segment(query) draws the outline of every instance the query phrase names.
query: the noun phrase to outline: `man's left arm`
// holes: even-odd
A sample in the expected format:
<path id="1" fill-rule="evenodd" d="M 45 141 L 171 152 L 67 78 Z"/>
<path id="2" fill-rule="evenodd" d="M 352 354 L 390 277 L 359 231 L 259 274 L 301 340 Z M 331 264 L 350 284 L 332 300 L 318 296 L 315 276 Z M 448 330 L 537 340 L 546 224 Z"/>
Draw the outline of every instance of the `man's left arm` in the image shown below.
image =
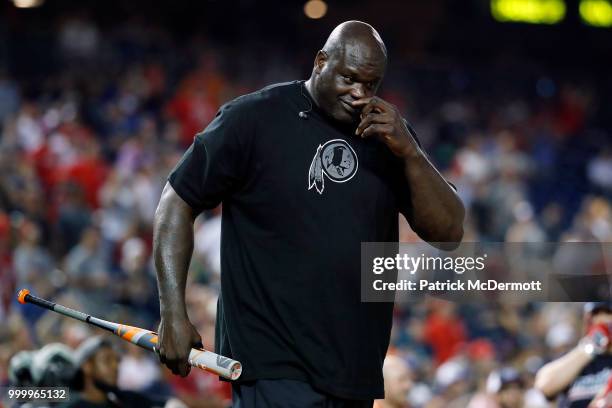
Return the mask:
<path id="1" fill-rule="evenodd" d="M 353 103 L 353 107 L 363 107 L 361 115 L 361 121 L 356 130 L 356 135 L 363 138 L 377 137 L 390 149 L 392 153 L 404 161 L 404 174 L 409 186 L 412 212 L 409 217 L 409 222 L 414 231 L 424 240 L 431 243 L 449 243 L 441 249 L 453 249 L 458 246 L 463 236 L 463 223 L 465 215 L 465 210 L 463 204 L 454 190 L 446 181 L 429 160 L 412 135 L 406 123 L 395 106 L 377 97 L 359 99 Z"/>

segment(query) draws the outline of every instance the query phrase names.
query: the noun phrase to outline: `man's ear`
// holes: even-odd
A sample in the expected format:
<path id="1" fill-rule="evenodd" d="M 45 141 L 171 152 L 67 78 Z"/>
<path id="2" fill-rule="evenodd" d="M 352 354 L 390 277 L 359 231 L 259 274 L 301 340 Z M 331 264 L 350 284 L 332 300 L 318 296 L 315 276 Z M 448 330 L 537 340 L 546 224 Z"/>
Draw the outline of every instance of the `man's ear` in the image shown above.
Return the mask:
<path id="1" fill-rule="evenodd" d="M 326 52 L 322 50 L 319 50 L 316 55 L 314 65 L 314 71 L 319 74 L 322 70 L 328 60 L 328 56 Z"/>

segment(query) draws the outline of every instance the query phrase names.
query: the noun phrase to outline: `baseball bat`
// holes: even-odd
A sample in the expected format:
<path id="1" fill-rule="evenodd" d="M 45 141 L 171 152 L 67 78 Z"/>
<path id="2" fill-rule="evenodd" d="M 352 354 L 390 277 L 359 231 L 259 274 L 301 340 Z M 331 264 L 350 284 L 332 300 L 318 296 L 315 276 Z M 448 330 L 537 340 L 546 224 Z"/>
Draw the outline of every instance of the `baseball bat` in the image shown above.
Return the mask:
<path id="1" fill-rule="evenodd" d="M 154 332 L 140 328 L 121 324 L 101 319 L 69 308 L 32 295 L 27 289 L 21 289 L 18 294 L 18 301 L 23 304 L 29 303 L 84 322 L 113 333 L 123 339 L 155 353 L 155 347 L 158 342 L 158 335 Z M 188 357 L 188 361 L 191 366 L 210 372 L 230 380 L 235 380 L 240 377 L 242 370 L 242 366 L 240 362 L 217 354 L 207 350 L 193 347 Z"/>

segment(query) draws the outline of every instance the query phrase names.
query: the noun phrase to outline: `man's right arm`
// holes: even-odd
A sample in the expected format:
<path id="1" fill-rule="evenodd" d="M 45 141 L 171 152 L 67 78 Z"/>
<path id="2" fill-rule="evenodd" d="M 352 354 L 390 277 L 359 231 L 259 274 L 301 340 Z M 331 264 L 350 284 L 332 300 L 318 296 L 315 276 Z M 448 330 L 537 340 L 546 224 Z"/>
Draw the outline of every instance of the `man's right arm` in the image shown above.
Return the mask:
<path id="1" fill-rule="evenodd" d="M 535 379 L 535 388 L 542 392 L 547 398 L 552 399 L 564 390 L 573 382 L 588 363 L 592 360 L 592 356 L 585 352 L 584 348 L 580 344 L 563 356 L 543 366 L 538 372 Z"/>
<path id="2" fill-rule="evenodd" d="M 200 335 L 188 319 L 185 300 L 185 292 L 188 270 L 193 250 L 194 241 L 193 234 L 193 226 L 194 220 L 197 215 L 194 211 L 175 191 L 170 184 L 166 183 L 155 214 L 154 227 L 153 253 L 157 274 L 159 293 L 161 321 L 158 329 L 159 339 L 158 350 L 160 361 L 168 367 L 175 374 L 185 376 L 191 371 L 187 359 L 192 347 L 202 347 Z"/>

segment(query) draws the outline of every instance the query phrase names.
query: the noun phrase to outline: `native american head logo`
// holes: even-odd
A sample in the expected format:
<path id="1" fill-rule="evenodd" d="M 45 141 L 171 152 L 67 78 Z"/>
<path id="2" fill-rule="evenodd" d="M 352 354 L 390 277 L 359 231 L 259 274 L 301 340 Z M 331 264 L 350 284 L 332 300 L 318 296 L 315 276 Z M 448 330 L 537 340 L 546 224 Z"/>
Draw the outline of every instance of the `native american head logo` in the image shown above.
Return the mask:
<path id="1" fill-rule="evenodd" d="M 324 188 L 324 175 L 333 182 L 342 183 L 348 181 L 356 174 L 358 167 L 358 162 L 357 157 L 354 151 L 347 142 L 341 139 L 333 139 L 318 147 L 310 166 L 308 176 L 308 189 L 315 187 L 318 193 L 322 195 Z"/>

